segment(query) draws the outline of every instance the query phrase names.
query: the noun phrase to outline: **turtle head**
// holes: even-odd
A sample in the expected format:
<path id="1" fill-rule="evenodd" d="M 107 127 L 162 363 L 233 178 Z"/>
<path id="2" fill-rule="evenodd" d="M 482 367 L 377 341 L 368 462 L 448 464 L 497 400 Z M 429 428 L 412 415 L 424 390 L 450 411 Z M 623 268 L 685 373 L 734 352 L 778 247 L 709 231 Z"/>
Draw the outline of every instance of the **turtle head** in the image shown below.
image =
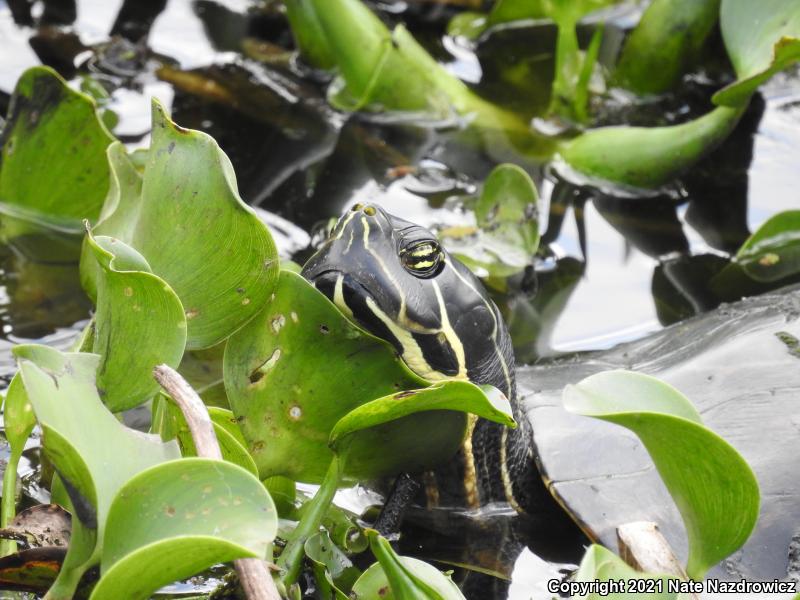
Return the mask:
<path id="1" fill-rule="evenodd" d="M 460 378 L 494 385 L 510 396 L 513 390 L 513 355 L 507 331 L 499 312 L 480 282 L 464 265 L 447 253 L 430 230 L 391 215 L 378 206 L 356 204 L 342 216 L 321 248 L 304 266 L 302 275 L 333 301 L 344 314 L 373 334 L 393 344 L 410 369 L 426 379 Z"/>

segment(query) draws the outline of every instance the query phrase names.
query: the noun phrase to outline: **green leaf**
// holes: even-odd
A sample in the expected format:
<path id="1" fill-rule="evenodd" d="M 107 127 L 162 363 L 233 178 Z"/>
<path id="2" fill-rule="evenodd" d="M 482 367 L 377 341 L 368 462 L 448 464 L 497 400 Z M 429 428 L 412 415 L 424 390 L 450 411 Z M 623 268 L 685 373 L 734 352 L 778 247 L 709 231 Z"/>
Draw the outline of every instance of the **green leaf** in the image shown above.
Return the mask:
<path id="1" fill-rule="evenodd" d="M 333 427 L 350 412 L 378 398 L 382 399 L 375 413 L 369 413 L 376 405 L 365 408 L 356 418 L 384 420 L 399 415 L 390 411 L 423 408 L 413 399 L 407 404 L 398 404 L 396 393 L 425 387 L 428 383 L 411 372 L 388 343 L 364 332 L 350 321 L 321 293 L 296 273 L 282 271 L 274 294 L 261 313 L 228 341 L 224 359 L 224 377 L 230 403 L 262 478 L 283 475 L 297 481 L 320 482 L 334 456 L 328 444 Z M 438 410 L 406 416 L 390 424 L 382 425 L 365 435 L 382 435 L 379 453 L 371 446 L 363 457 L 351 451 L 343 468 L 346 479 L 356 480 L 398 473 L 396 469 L 430 467 L 453 455 L 463 438 L 466 418 L 462 412 Z M 459 385 L 445 384 L 442 389 L 466 392 L 457 402 L 450 402 L 448 408 L 477 405 L 477 396 L 484 394 L 476 387 L 462 381 Z M 436 388 L 423 397 L 445 398 Z M 405 393 L 410 398 L 419 391 Z"/>
<path id="2" fill-rule="evenodd" d="M 712 98 L 717 105 L 736 106 L 745 105 L 756 88 L 777 72 L 786 68 L 800 59 L 800 4 L 794 0 L 762 0 L 758 2 L 746 2 L 739 0 L 722 0 L 720 11 L 720 26 L 728 54 L 738 77 L 737 81 L 716 93 Z"/>
<path id="3" fill-rule="evenodd" d="M 16 513 L 16 493 L 18 465 L 28 439 L 36 423 L 36 419 L 32 407 L 29 402 L 19 372 L 13 378 L 9 386 L 3 401 L 3 426 L 5 437 L 10 447 L 10 454 L 7 460 L 3 476 L 3 485 L 2 504 L 0 508 L 0 528 L 6 528 L 13 519 Z M 15 553 L 17 548 L 16 542 L 3 539 L 0 543 L 0 557 Z"/>
<path id="4" fill-rule="evenodd" d="M 54 349 L 37 345 L 20 345 L 13 351 L 18 360 L 22 381 L 43 433 L 42 443 L 45 454 L 51 462 L 69 494 L 73 516 L 73 535 L 65 561 L 52 593 L 52 598 L 70 597 L 82 574 L 99 560 L 102 548 L 105 523 L 111 503 L 118 490 L 134 475 L 156 464 L 179 457 L 178 447 L 173 443 L 164 444 L 157 437 L 144 435 L 123 426 L 102 403 L 95 386 L 95 373 L 101 358 L 94 354 L 62 353 Z"/>
<path id="5" fill-rule="evenodd" d="M 469 87 L 439 64 L 414 38 L 402 24 L 390 32 L 377 16 L 359 0 L 289 0 L 289 4 L 303 4 L 302 9 L 295 7 L 291 9 L 296 16 L 291 24 L 297 40 L 323 32 L 326 44 L 340 77 L 329 90 L 329 101 L 343 110 L 401 111 L 426 114 L 438 119 L 449 117 L 453 111 L 467 118 L 469 122 L 489 136 L 485 143 L 506 147 L 510 144 L 515 149 L 533 156 L 547 156 L 553 151 L 551 141 L 534 134 L 528 124 L 513 114 L 485 101 L 471 91 Z"/>
<path id="6" fill-rule="evenodd" d="M 346 469 L 366 474 L 375 473 L 374 477 L 396 474 L 404 471 L 417 472 L 419 465 L 430 464 L 430 446 L 440 446 L 444 448 L 442 456 L 454 456 L 466 433 L 467 417 L 463 415 L 461 426 L 454 422 L 451 429 L 444 429 L 445 417 L 438 414 L 426 415 L 418 414 L 430 411 L 467 412 L 512 427 L 516 427 L 508 400 L 500 391 L 485 385 L 483 390 L 470 382 L 458 381 L 445 381 L 423 389 L 402 391 L 358 406 L 339 420 L 331 430 L 329 445 L 343 459 Z M 414 440 L 409 448 L 395 451 L 386 439 L 397 431 L 403 432 L 401 441 Z M 435 427 L 426 427 L 426 421 L 432 423 Z M 452 448 L 447 448 L 448 439 L 452 444 Z M 415 415 L 422 418 L 403 418 Z M 381 452 L 375 452 L 375 448 L 381 448 Z M 425 440 L 423 445 L 418 440 Z"/>
<path id="7" fill-rule="evenodd" d="M 690 402 L 674 388 L 650 376 L 626 371 L 609 371 L 588 377 L 578 384 L 565 387 L 563 397 L 565 406 L 570 412 L 599 418 L 628 428 L 642 440 L 682 516 L 689 541 L 689 557 L 686 571 L 691 579 L 701 579 L 708 569 L 737 550 L 748 538 L 757 520 L 759 509 L 759 488 L 753 472 L 741 456 L 724 440 L 702 425 L 699 415 Z"/>
<path id="8" fill-rule="evenodd" d="M 463 600 L 464 596 L 450 577 L 442 573 L 432 566 L 418 559 L 398 556 L 392 549 L 388 541 L 373 530 L 367 530 L 372 550 L 379 562 L 367 569 L 354 585 L 351 595 L 352 600 L 371 600 L 377 598 L 384 600 Z"/>
<path id="9" fill-rule="evenodd" d="M 101 579 L 91 595 L 92 600 L 127 598 L 132 600 L 145 599 L 164 585 L 190 576 L 218 563 L 248 557 L 264 559 L 277 530 L 277 515 L 269 495 L 257 479 L 236 465 L 200 457 L 169 462 L 150 468 L 131 479 L 120 489 L 109 511 L 101 563 Z"/>
<path id="10" fill-rule="evenodd" d="M 86 241 L 91 260 L 95 260 L 99 269 L 94 332 L 93 352 L 101 355 L 102 360 L 97 379 L 98 389 L 107 407 L 114 412 L 130 409 L 148 400 L 158 392 L 159 387 L 152 375 L 153 368 L 159 364 L 176 367 L 180 362 L 186 342 L 186 319 L 182 305 L 174 291 L 160 278 L 152 274 L 146 260 L 133 249 L 116 239 L 103 236 L 94 237 L 89 230 Z"/>
<path id="11" fill-rule="evenodd" d="M 2 160 L 0 164 L 0 212 L 46 225 L 53 220 L 60 220 L 65 228 L 80 233 L 82 219 L 97 220 L 109 182 L 109 171 L 104 152 L 113 139 L 98 118 L 94 102 L 90 97 L 70 89 L 59 75 L 49 67 L 35 67 L 25 71 L 18 81 L 11 100 L 7 124 L 2 135 Z"/>
<path id="12" fill-rule="evenodd" d="M 151 431 L 159 434 L 164 441 L 176 439 L 180 447 L 182 456 L 194 458 L 197 454 L 193 438 L 183 415 L 177 405 L 170 399 L 160 394 L 154 401 Z M 246 444 L 240 433 L 229 426 L 232 415 L 230 411 L 219 409 L 210 409 L 209 413 L 212 418 L 212 423 L 222 456 L 224 460 L 239 466 L 253 475 L 257 477 L 257 469 L 253 460 L 246 448 Z M 212 417 L 210 410 L 216 411 Z"/>
<path id="13" fill-rule="evenodd" d="M 324 69 L 331 69 L 336 65 L 326 38 L 324 29 L 320 23 L 310 0 L 290 0 L 285 2 L 286 16 L 290 24 L 296 45 L 304 59 L 310 64 L 317 68 Z"/>
<path id="14" fill-rule="evenodd" d="M 360 572 L 340 549 L 333 542 L 326 531 L 322 531 L 306 540 L 304 547 L 305 553 L 311 562 L 315 580 L 320 597 L 326 600 L 349 600 L 348 593 L 359 576 Z"/>
<path id="15" fill-rule="evenodd" d="M 666 591 L 668 589 L 667 582 L 669 577 L 643 573 L 638 571 L 628 565 L 620 558 L 607 549 L 599 545 L 593 544 L 586 551 L 579 568 L 573 579 L 575 583 L 586 582 L 622 582 L 627 588 L 629 581 L 638 580 L 661 580 L 660 586 L 663 591 L 659 593 L 655 592 L 651 593 L 630 591 L 619 593 L 602 594 L 595 592 L 585 595 L 573 595 L 572 599 L 598 600 L 602 599 L 615 600 L 636 600 L 640 599 L 657 600 L 677 600 L 679 594 Z M 649 589 L 646 586 L 640 589 Z"/>
<path id="16" fill-rule="evenodd" d="M 636 27 L 626 41 L 619 59 L 614 76 L 617 83 L 639 94 L 658 94 L 671 90 L 680 80 L 682 75 L 693 66 L 719 17 L 720 0 L 654 0 L 647 9 Z"/>
<path id="17" fill-rule="evenodd" d="M 693 165 L 727 138 L 738 122 L 743 112 L 743 108 L 719 107 L 704 116 L 680 125 L 650 128 L 622 126 L 606 127 L 590 130 L 563 144 L 560 151 L 561 156 L 570 166 L 590 176 L 626 185 L 644 188 L 655 188 L 670 181 Z"/>
<path id="18" fill-rule="evenodd" d="M 800 269 L 800 210 L 782 212 L 770 218 L 754 233 L 747 239 L 737 253 L 735 259 L 749 276 L 759 282 L 773 282 L 798 273 Z"/>
<path id="19" fill-rule="evenodd" d="M 454 254 L 472 270 L 481 275 L 504 277 L 517 273 L 533 263 L 534 256 L 539 246 L 538 195 L 535 185 L 528 174 L 518 166 L 511 164 L 501 164 L 493 169 L 485 181 L 482 192 L 474 208 L 478 228 L 467 236 L 452 235 L 453 230 L 443 230 L 440 235 L 445 239 L 449 251 Z"/>
<path id="20" fill-rule="evenodd" d="M 139 182 L 133 165 L 119 146 L 108 149 L 115 181 L 94 234 L 115 237 L 139 251 L 149 264 L 154 274 L 166 281 L 177 294 L 185 310 L 188 327 L 187 349 L 205 348 L 219 343 L 258 313 L 272 291 L 277 276 L 278 262 L 276 249 L 268 230 L 239 196 L 231 163 L 213 139 L 204 133 L 183 129 L 172 122 L 161 105 L 154 100 L 152 141 L 141 183 L 141 193 L 137 194 Z M 92 275 L 88 270 L 83 276 L 90 291 Z"/>

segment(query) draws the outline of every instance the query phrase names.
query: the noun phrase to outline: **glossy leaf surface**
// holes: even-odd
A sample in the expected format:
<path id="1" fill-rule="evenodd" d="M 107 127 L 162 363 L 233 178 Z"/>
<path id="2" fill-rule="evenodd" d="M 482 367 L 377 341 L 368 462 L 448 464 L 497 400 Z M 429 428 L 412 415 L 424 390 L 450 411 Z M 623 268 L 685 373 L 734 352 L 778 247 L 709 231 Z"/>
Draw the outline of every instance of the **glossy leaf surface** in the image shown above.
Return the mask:
<path id="1" fill-rule="evenodd" d="M 740 0 L 722 0 L 720 11 L 720 26 L 727 51 L 738 77 L 737 81 L 716 93 L 712 99 L 719 105 L 736 106 L 744 104 L 760 85 L 777 72 L 800 60 L 800 4 L 794 0 L 762 0 L 758 2 L 744 2 Z"/>
<path id="2" fill-rule="evenodd" d="M 161 279 L 150 272 L 149 266 L 142 256 L 119 240 L 103 236 L 95 237 L 87 232 L 88 259 L 95 260 L 99 271 L 92 351 L 103 356 L 97 378 L 98 389 L 105 404 L 113 412 L 130 409 L 150 399 L 160 388 L 152 375 L 153 368 L 161 363 L 175 368 L 180 362 L 186 342 L 186 319 L 182 305 L 174 291 Z"/>
<path id="3" fill-rule="evenodd" d="M 379 561 L 365 571 L 354 585 L 351 596 L 354 600 L 369 600 L 375 598 L 386 600 L 415 600 L 424 598 L 426 600 L 463 600 L 464 598 L 459 589 L 449 576 L 442 573 L 430 564 L 414 558 L 397 556 L 388 541 L 373 530 L 368 530 L 371 549 Z"/>
<path id="4" fill-rule="evenodd" d="M 101 565 L 101 579 L 91 595 L 92 600 L 124 598 L 145 599 L 164 585 L 190 576 L 217 563 L 246 557 L 266 558 L 269 544 L 277 532 L 277 515 L 269 495 L 257 479 L 237 466 L 211 459 L 193 458 L 164 463 L 141 473 L 126 483 L 119 491 L 109 511 Z"/>
<path id="5" fill-rule="evenodd" d="M 8 119 L 2 138 L 2 160 L 0 164 L 0 212 L 47 225 L 60 223 L 64 229 L 78 233 L 83 219 L 95 220 L 98 216 L 108 187 L 109 171 L 104 152 L 113 139 L 98 118 L 94 101 L 86 95 L 73 91 L 55 71 L 46 67 L 35 67 L 26 71 L 18 81 L 11 102 Z"/>
<path id="6" fill-rule="evenodd" d="M 44 346 L 24 345 L 15 347 L 14 353 L 18 360 L 25 389 L 43 432 L 43 448 L 68 492 L 73 516 L 73 535 L 65 563 L 56 585 L 61 593 L 69 593 L 74 587 L 84 570 L 98 560 L 102 549 L 105 520 L 116 492 L 133 476 L 156 464 L 179 457 L 178 447 L 173 443 L 164 444 L 157 437 L 144 435 L 123 426 L 102 403 L 95 386 L 95 374 L 101 357 L 90 354 L 64 353 Z"/>
<path id="7" fill-rule="evenodd" d="M 232 166 L 215 141 L 204 133 L 183 129 L 171 121 L 160 104 L 154 101 L 152 142 L 141 181 L 121 146 L 112 147 L 109 151 L 114 183 L 94 234 L 116 237 L 142 254 L 156 275 L 166 281 L 178 295 L 185 311 L 188 329 L 187 348 L 193 349 L 209 347 L 223 340 L 258 312 L 273 288 L 278 267 L 277 253 L 269 232 L 253 211 L 239 198 Z M 84 272 L 84 279 L 91 292 L 92 272 Z"/>
<path id="8" fill-rule="evenodd" d="M 702 579 L 708 569 L 737 550 L 749 537 L 759 513 L 759 487 L 752 470 L 734 448 L 712 431 L 704 427 L 694 406 L 677 390 L 653 377 L 628 371 L 609 371 L 590 376 L 577 384 L 566 386 L 563 395 L 565 407 L 572 412 L 605 420 L 628 428 L 638 436 L 648 451 L 682 516 L 689 541 L 689 556 L 686 571 L 691 578 Z"/>
<path id="9" fill-rule="evenodd" d="M 393 474 L 404 463 L 409 467 L 437 464 L 454 453 L 463 438 L 466 422 L 464 413 L 453 410 L 439 410 L 405 416 L 385 425 L 377 424 L 401 415 L 391 413 L 396 408 L 425 408 L 411 398 L 418 393 L 444 396 L 444 391 L 407 392 L 429 384 L 412 373 L 396 356 L 395 350 L 387 343 L 368 334 L 353 324 L 321 293 L 298 275 L 283 270 L 274 296 L 258 316 L 229 340 L 225 352 L 224 367 L 225 383 L 231 405 L 262 478 L 281 474 L 300 481 L 320 482 L 334 456 L 328 444 L 331 432 L 339 421 L 354 409 L 369 411 L 377 405 L 362 407 L 375 399 L 386 398 L 379 404 L 378 421 L 368 422 L 376 427 L 367 435 L 380 437 L 379 452 L 372 445 L 363 453 L 351 451 L 344 467 L 344 478 L 359 479 Z M 453 388 L 467 391 L 470 398 L 484 394 L 475 386 L 460 382 Z M 404 396 L 410 399 L 408 405 L 398 404 L 391 399 L 402 400 Z M 447 408 L 471 404 L 451 401 Z M 367 424 L 366 411 L 357 418 Z"/>
<path id="10" fill-rule="evenodd" d="M 746 240 L 736 255 L 736 260 L 750 277 L 760 282 L 772 282 L 796 274 L 800 269 L 800 211 L 786 211 L 773 216 Z"/>
<path id="11" fill-rule="evenodd" d="M 441 231 L 449 251 L 454 254 L 474 272 L 497 277 L 505 277 L 519 272 L 532 263 L 539 244 L 538 195 L 535 185 L 528 174 L 518 166 L 511 164 L 503 164 L 496 167 L 486 179 L 480 196 L 474 208 L 478 228 L 462 236 L 451 230 Z"/>

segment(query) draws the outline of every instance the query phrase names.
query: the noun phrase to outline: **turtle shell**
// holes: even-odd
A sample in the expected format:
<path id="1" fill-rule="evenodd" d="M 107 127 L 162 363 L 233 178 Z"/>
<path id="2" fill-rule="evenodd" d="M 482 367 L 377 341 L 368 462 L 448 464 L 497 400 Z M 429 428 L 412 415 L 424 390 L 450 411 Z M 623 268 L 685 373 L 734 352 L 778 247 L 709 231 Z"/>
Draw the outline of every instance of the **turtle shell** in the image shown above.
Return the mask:
<path id="1" fill-rule="evenodd" d="M 576 356 L 549 364 L 518 369 L 519 395 L 534 429 L 534 440 L 542 472 L 551 491 L 591 539 L 616 549 L 616 526 L 639 520 L 655 521 L 680 558 L 686 560 L 687 543 L 681 518 L 643 445 L 630 430 L 603 421 L 566 412 L 561 401 L 562 388 L 600 371 L 623 368 L 653 375 L 673 385 L 695 404 L 705 423 L 737 449 L 754 470 L 761 490 L 761 510 L 755 530 L 741 550 L 715 567 L 707 576 L 734 580 L 786 578 L 798 568 L 789 558 L 800 539 L 800 453 L 796 452 L 800 434 L 800 288 L 794 287 L 731 304 L 665 329 L 641 341 L 625 344 L 612 350 Z"/>

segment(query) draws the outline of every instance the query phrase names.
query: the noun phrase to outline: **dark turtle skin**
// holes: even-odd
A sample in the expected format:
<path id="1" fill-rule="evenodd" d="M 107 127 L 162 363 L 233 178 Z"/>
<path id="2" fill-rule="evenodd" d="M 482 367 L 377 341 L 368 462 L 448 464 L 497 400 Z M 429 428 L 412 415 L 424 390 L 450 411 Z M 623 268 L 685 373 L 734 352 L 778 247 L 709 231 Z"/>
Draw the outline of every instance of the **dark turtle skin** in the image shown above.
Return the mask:
<path id="1" fill-rule="evenodd" d="M 495 386 L 508 396 L 518 428 L 512 429 L 480 419 L 476 420 L 457 457 L 435 471 L 422 474 L 428 506 L 475 508 L 497 502 L 508 502 L 516 511 L 534 514 L 553 504 L 535 465 L 531 425 L 516 399 L 515 364 L 510 337 L 501 315 L 480 281 L 461 263 L 440 246 L 435 236 L 427 229 L 394 216 L 377 206 L 357 204 L 340 219 L 321 248 L 306 264 L 301 273 L 336 304 L 347 316 L 375 335 L 392 343 L 408 366 L 419 375 L 430 380 L 456 378 Z"/>

